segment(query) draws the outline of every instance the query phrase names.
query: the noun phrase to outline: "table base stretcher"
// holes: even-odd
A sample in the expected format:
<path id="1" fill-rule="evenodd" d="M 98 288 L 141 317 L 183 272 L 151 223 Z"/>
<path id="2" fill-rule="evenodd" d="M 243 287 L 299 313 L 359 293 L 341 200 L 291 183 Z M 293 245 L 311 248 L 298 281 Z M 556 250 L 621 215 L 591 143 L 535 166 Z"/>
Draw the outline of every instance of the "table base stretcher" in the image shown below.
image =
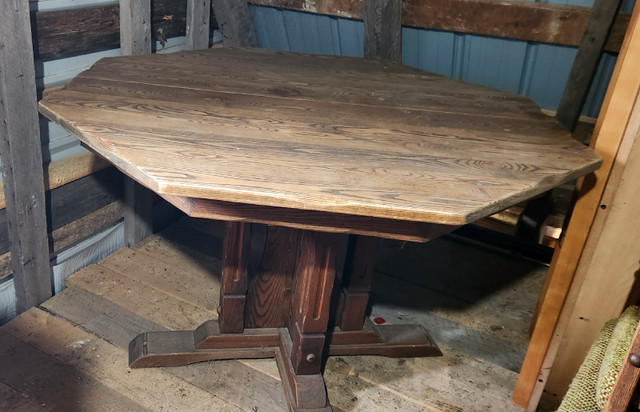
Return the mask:
<path id="1" fill-rule="evenodd" d="M 323 364 L 328 355 L 378 355 L 392 357 L 411 357 L 442 356 L 441 352 L 421 325 L 376 325 L 365 318 L 378 240 L 371 237 L 351 236 L 339 293 L 333 293 L 339 235 L 304 230 L 270 227 L 259 271 L 249 279 L 250 227 L 248 223 L 229 222 L 225 231 L 219 319 L 207 321 L 194 331 L 167 331 L 141 333 L 129 345 L 129 363 L 134 368 L 184 365 L 209 360 L 275 357 L 282 380 L 290 410 L 297 411 L 330 410 L 322 373 Z"/>

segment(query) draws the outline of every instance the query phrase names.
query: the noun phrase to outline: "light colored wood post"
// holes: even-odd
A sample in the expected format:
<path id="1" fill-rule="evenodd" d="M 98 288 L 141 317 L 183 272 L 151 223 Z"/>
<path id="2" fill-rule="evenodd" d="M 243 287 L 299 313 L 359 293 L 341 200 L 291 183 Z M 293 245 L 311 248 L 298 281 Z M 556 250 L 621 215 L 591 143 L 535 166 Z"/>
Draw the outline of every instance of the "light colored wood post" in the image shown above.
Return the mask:
<path id="1" fill-rule="evenodd" d="M 121 50 L 122 55 L 137 55 L 152 53 L 151 18 L 151 5 L 150 0 L 120 0 L 120 28 Z M 125 236 L 125 242 L 131 247 L 148 236 L 152 233 L 153 203 L 153 193 L 146 189 L 130 178 L 125 176 L 124 185 L 124 199 L 125 209 L 124 214 Z"/>
<path id="2" fill-rule="evenodd" d="M 151 22 L 151 9 L 150 0 L 120 0 L 120 29 L 121 49 L 122 55 L 137 55 L 151 53 L 152 49 Z"/>
<path id="3" fill-rule="evenodd" d="M 186 37 L 185 50 L 190 50 L 207 49 L 209 45 L 210 17 L 211 5 L 211 0 L 188 0 L 187 3 L 186 30 Z"/>
<path id="4" fill-rule="evenodd" d="M 365 34 L 364 57 L 368 59 L 396 62 L 400 63 L 402 60 L 402 29 L 401 25 L 402 17 L 402 0 L 367 0 L 363 2 L 363 18 L 365 30 Z"/>
<path id="5" fill-rule="evenodd" d="M 226 46 L 255 47 L 257 43 L 255 32 L 249 10 L 247 1 L 241 0 L 212 0 L 212 4 L 214 13 L 223 38 L 223 44 Z"/>
<path id="6" fill-rule="evenodd" d="M 603 164 L 594 174 L 582 180 L 580 186 L 580 195 L 573 212 L 564 238 L 556 250 L 539 305 L 538 317 L 513 395 L 513 403 L 523 407 L 535 408 L 540 394 L 545 384 L 554 355 L 550 350 L 551 339 L 556 334 L 561 334 L 560 330 L 556 331 L 561 312 L 569 309 L 563 308 L 597 211 L 601 206 L 602 197 L 616 161 L 617 155 L 630 122 L 634 105 L 640 89 L 640 78 L 637 74 L 637 69 L 640 65 L 640 5 L 636 5 L 623 45 L 594 133 L 591 145 L 603 158 Z M 590 302 L 598 307 L 603 303 L 599 299 L 598 303 Z M 537 386 L 536 396 L 532 396 Z"/>
<path id="7" fill-rule="evenodd" d="M 636 100 L 635 107 L 602 198 L 576 271 L 575 277 L 556 332 L 552 346 L 557 352 L 545 387 L 546 391 L 563 397 L 593 341 L 606 321 L 619 316 L 623 310 L 640 268 L 640 243 L 637 239 L 640 227 L 637 181 L 640 176 L 640 100 Z"/>
<path id="8" fill-rule="evenodd" d="M 52 296 L 52 274 L 49 261 L 43 169 L 37 105 L 34 62 L 28 0 L 3 0 L 0 4 L 0 86 L 0 149 L 10 240 L 10 248 L 16 298 L 17 313 L 22 313 L 30 307 L 40 304 Z"/>

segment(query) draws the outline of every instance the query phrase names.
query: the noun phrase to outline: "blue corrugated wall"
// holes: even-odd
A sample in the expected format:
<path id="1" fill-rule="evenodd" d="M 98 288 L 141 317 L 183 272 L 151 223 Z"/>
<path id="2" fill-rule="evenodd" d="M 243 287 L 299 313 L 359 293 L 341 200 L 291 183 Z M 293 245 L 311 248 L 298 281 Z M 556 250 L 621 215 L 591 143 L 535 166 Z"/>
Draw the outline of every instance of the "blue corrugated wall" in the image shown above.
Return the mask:
<path id="1" fill-rule="evenodd" d="M 410 28 L 404 27 L 402 54 L 404 64 L 469 82 L 481 84 L 530 97 L 543 109 L 556 110 L 567 80 L 577 48 L 448 32 Z M 362 56 L 364 45 L 364 30 L 362 21 L 256 6 L 252 6 L 252 15 L 257 36 L 260 47 L 301 52 Z M 583 110 L 583 115 L 597 117 L 616 59 L 615 55 L 607 53 L 602 58 Z M 591 6 L 592 0 L 571 0 L 557 3 L 580 6 Z M 630 12 L 633 7 L 634 0 L 623 0 L 622 9 Z"/>

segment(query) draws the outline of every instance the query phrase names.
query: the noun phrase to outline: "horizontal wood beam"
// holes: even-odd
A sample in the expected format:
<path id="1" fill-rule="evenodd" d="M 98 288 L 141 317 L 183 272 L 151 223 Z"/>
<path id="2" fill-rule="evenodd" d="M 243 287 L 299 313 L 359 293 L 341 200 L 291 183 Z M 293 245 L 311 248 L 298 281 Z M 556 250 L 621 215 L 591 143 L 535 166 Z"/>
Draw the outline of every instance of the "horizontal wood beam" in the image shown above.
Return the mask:
<path id="1" fill-rule="evenodd" d="M 87 176 L 108 167 L 111 164 L 99 156 L 92 153 L 83 153 L 72 156 L 53 162 L 44 165 L 45 190 L 51 190 L 72 182 Z M 0 193 L 0 210 L 4 209 L 6 206 L 4 193 Z"/>
<path id="2" fill-rule="evenodd" d="M 54 257 L 63 250 L 104 230 L 113 225 L 123 218 L 123 205 L 121 200 L 111 203 L 87 215 L 69 223 L 53 231 L 48 234 L 50 246 L 50 258 Z M 0 284 L 5 279 L 11 276 L 12 272 L 10 262 L 10 253 L 7 252 L 0 255 Z"/>
<path id="3" fill-rule="evenodd" d="M 579 45 L 592 8 L 517 1 L 479 0 L 405 0 L 402 21 L 404 26 L 483 35 L 545 43 L 573 46 Z M 362 20 L 362 0 L 249 0 L 253 4 Z M 617 18 L 604 50 L 615 52 L 619 51 L 629 20 L 629 14 L 620 14 Z"/>
<path id="4" fill-rule="evenodd" d="M 53 11 L 36 11 L 31 14 L 35 56 L 40 59 L 47 60 L 112 49 L 120 47 L 120 30 L 119 4 L 111 5 L 95 6 Z M 152 34 L 155 40 L 160 41 L 185 35 L 187 3 L 183 0 L 154 0 L 152 14 Z M 212 14 L 211 15 L 210 31 L 218 27 Z"/>
<path id="5" fill-rule="evenodd" d="M 49 233 L 78 219 L 110 203 L 123 198 L 122 175 L 114 168 L 109 168 L 45 193 L 46 225 L 46 231 Z M 0 210 L 0 254 L 9 250 L 8 224 L 7 209 Z"/>
<path id="6" fill-rule="evenodd" d="M 406 0 L 403 15 L 403 26 L 485 35 L 547 43 L 578 46 L 591 9 L 586 7 L 566 6 L 528 2 L 501 2 L 489 0 L 436 0 L 428 2 Z M 32 11 L 32 21 L 35 56 L 47 60 L 119 48 L 119 6 L 115 4 L 54 11 Z M 356 19 L 362 19 L 362 0 L 250 0 L 254 4 Z M 186 23 L 186 2 L 175 0 L 158 0 L 153 3 L 152 34 L 157 41 L 185 35 Z M 629 14 L 618 14 L 604 50 L 615 52 L 619 50 L 629 19 Z M 218 28 L 215 17 L 211 13 L 210 22 L 210 31 Z"/>

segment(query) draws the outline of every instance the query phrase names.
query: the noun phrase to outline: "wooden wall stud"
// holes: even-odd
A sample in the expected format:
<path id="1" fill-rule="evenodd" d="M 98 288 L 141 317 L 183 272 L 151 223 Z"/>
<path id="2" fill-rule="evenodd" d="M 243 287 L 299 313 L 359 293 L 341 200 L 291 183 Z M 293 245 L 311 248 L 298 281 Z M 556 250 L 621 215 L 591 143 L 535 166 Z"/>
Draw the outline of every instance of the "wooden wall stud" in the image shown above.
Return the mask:
<path id="1" fill-rule="evenodd" d="M 152 53 L 151 18 L 151 0 L 120 0 L 120 34 L 122 55 L 137 55 Z M 124 212 L 125 241 L 128 246 L 132 247 L 152 233 L 153 209 L 153 193 L 125 175 L 124 181 L 125 189 L 124 194 L 125 214 Z"/>
<path id="2" fill-rule="evenodd" d="M 52 275 L 49 259 L 49 249 L 47 235 L 43 167 L 38 116 L 34 65 L 28 0 L 3 0 L 0 4 L 0 86 L 0 152 L 10 239 L 10 248 L 16 298 L 16 307 L 18 314 L 52 297 Z"/>
<path id="3" fill-rule="evenodd" d="M 137 55 L 150 53 L 152 49 L 151 22 L 151 0 L 120 0 L 120 34 L 122 55 Z"/>
<path id="4" fill-rule="evenodd" d="M 209 46 L 210 19 L 211 7 L 211 0 L 187 0 L 187 7 L 186 30 L 186 37 L 185 50 L 207 49 Z"/>
<path id="5" fill-rule="evenodd" d="M 365 32 L 365 36 L 364 57 L 368 59 L 396 62 L 401 62 L 402 58 L 402 27 L 401 27 L 403 4 L 402 0 L 368 0 L 363 2 L 363 17 Z"/>

